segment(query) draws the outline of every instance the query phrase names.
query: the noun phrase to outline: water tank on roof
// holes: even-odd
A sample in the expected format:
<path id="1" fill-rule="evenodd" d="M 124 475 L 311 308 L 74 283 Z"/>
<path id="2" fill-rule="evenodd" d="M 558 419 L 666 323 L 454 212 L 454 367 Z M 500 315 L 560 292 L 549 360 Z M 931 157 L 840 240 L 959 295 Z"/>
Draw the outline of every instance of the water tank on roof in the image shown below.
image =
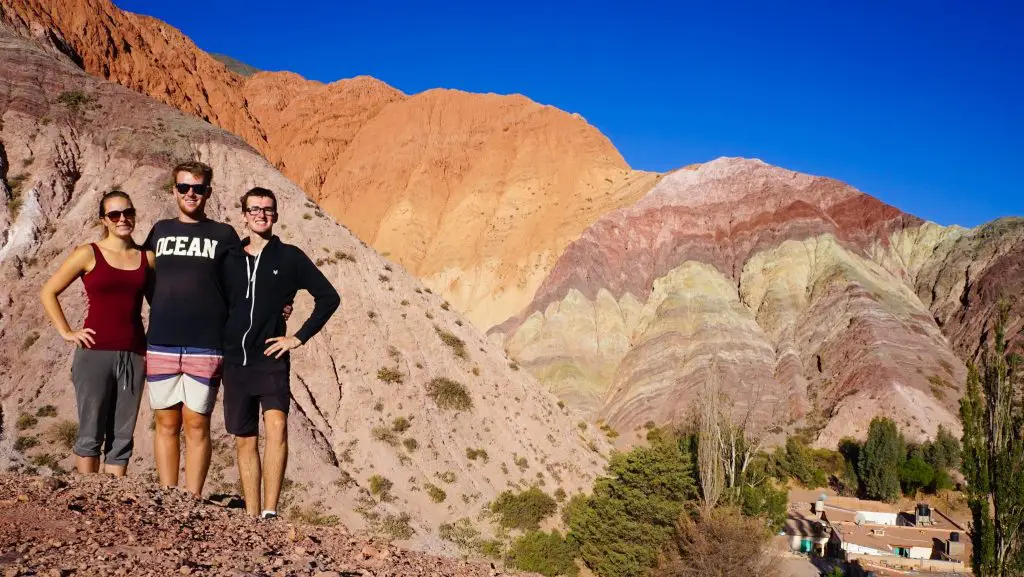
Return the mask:
<path id="1" fill-rule="evenodd" d="M 916 508 L 916 512 L 918 516 L 929 517 L 930 515 L 930 506 L 925 503 L 918 503 Z"/>
<path id="2" fill-rule="evenodd" d="M 950 532 L 950 535 L 949 540 L 952 542 L 959 542 L 960 540 L 960 536 L 959 532 Z"/>

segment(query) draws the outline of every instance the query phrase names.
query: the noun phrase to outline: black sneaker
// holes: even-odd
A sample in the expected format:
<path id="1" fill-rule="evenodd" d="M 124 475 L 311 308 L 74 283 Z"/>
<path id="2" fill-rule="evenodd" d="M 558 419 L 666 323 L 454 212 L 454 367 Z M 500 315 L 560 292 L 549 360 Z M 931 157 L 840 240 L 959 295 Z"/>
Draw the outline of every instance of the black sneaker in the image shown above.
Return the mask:
<path id="1" fill-rule="evenodd" d="M 265 511 L 261 514 L 260 518 L 263 520 L 274 520 L 278 518 L 277 512 L 273 512 Z"/>

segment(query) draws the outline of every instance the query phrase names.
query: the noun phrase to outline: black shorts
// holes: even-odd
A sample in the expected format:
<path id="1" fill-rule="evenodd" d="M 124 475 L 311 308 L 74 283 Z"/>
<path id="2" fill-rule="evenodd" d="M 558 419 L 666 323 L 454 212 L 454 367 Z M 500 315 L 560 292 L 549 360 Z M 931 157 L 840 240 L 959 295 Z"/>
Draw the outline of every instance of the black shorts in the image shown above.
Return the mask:
<path id="1" fill-rule="evenodd" d="M 224 365 L 222 381 L 225 425 L 228 433 L 237 436 L 246 437 L 259 435 L 259 414 L 268 410 L 279 410 L 287 414 L 290 407 L 289 362 L 243 366 L 230 363 Z"/>

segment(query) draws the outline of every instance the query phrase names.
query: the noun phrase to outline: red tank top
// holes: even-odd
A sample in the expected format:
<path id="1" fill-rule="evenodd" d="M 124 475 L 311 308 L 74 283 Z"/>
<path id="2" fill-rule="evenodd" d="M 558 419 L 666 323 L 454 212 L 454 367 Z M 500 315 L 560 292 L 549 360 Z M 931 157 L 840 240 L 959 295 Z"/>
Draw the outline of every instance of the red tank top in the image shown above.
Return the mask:
<path id="1" fill-rule="evenodd" d="M 88 307 L 84 327 L 95 331 L 93 349 L 104 350 L 131 351 L 144 355 L 146 344 L 141 312 L 148 271 L 144 253 L 140 254 L 140 264 L 135 270 L 124 270 L 113 267 L 105 260 L 99 247 L 93 242 L 92 247 L 96 261 L 93 270 L 82 277 L 87 297 Z"/>

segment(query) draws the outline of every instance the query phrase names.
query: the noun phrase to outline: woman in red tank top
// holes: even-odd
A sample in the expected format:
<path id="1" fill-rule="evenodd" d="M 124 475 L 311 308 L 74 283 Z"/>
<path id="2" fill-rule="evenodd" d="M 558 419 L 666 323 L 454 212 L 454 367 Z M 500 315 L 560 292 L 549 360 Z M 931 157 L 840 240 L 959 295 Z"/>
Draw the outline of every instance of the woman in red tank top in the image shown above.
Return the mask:
<path id="1" fill-rule="evenodd" d="M 75 389 L 79 424 L 78 437 L 74 446 L 77 470 L 81 473 L 95 473 L 99 471 L 101 452 L 105 457 L 104 472 L 123 477 L 133 449 L 133 437 L 145 375 L 144 363 L 145 337 L 141 314 L 142 304 L 151 270 L 145 255 L 132 239 L 135 223 L 135 210 L 128 195 L 120 191 L 110 191 L 100 199 L 99 216 L 105 229 L 103 240 L 78 247 L 42 287 L 41 296 L 44 309 L 63 338 L 77 345 L 72 366 L 72 379 Z M 71 329 L 57 297 L 79 276 L 84 284 L 88 305 L 82 330 Z"/>

